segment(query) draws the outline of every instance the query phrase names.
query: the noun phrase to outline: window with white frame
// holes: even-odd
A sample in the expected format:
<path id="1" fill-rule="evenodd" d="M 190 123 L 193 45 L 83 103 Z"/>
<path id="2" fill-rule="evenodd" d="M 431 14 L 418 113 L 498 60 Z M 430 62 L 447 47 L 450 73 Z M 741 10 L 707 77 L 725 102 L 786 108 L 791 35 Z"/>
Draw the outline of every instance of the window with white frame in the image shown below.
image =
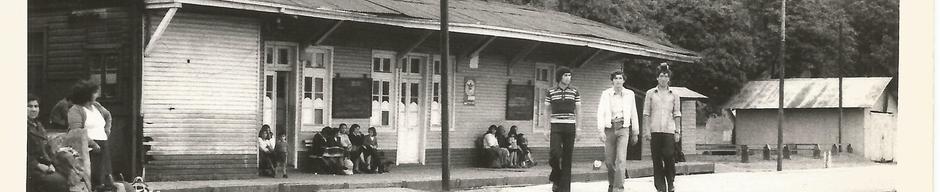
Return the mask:
<path id="1" fill-rule="evenodd" d="M 316 125 L 320 126 L 328 124 L 330 107 L 329 103 L 331 98 L 329 88 L 330 73 L 329 71 L 332 65 L 332 49 L 321 47 L 308 47 L 301 56 L 301 60 L 303 63 L 303 79 L 302 117 L 302 121 L 304 125 Z"/>
<path id="2" fill-rule="evenodd" d="M 391 128 L 392 118 L 394 109 L 393 100 L 395 86 L 393 85 L 395 78 L 393 71 L 394 65 L 393 61 L 394 53 L 385 51 L 373 51 L 372 84 L 372 114 L 370 120 L 370 126 L 378 128 Z"/>

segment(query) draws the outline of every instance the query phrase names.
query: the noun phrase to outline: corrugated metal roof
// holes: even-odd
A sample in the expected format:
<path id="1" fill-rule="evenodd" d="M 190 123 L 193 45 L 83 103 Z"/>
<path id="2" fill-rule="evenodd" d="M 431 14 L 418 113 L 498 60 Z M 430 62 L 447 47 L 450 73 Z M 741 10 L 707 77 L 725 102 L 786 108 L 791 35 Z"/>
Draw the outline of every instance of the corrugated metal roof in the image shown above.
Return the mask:
<path id="1" fill-rule="evenodd" d="M 708 98 L 708 97 L 685 87 L 670 87 L 670 89 L 677 93 L 680 97 L 681 98 L 701 99 L 703 99 Z"/>
<path id="2" fill-rule="evenodd" d="M 793 79 L 785 79 L 784 88 L 784 108 L 838 108 L 838 78 L 795 78 Z M 886 88 L 891 79 L 890 77 L 862 77 L 858 78 L 843 78 L 843 107 L 850 108 L 868 108 L 875 104 Z M 736 96 L 729 101 L 726 107 L 732 109 L 770 109 L 778 107 L 778 94 L 779 80 L 766 80 L 764 81 L 752 81 L 747 83 Z"/>
<path id="3" fill-rule="evenodd" d="M 686 62 L 691 62 L 699 58 L 696 53 L 666 43 L 662 43 L 607 25 L 565 13 L 543 9 L 496 2 L 472 1 L 450 1 L 450 21 L 455 32 L 462 29 L 466 33 L 492 35 L 598 48 L 612 51 Z M 372 20 L 381 24 L 393 24 L 405 27 L 429 28 L 440 20 L 438 0 L 144 0 L 150 4 L 171 2 L 189 4 L 194 4 L 271 12 L 275 9 L 283 13 L 295 13 L 294 10 L 311 12 L 314 17 L 319 16 L 329 19 L 339 19 L 348 18 L 361 21 L 365 15 L 365 22 Z M 612 45 L 618 48 L 608 47 Z"/>

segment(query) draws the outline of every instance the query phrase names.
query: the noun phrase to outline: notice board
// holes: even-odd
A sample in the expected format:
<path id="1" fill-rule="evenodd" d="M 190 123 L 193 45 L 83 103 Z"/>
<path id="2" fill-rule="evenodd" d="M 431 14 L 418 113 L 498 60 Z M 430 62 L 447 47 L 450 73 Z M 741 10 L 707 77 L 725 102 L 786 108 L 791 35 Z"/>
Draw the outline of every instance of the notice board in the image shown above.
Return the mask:
<path id="1" fill-rule="evenodd" d="M 506 120 L 532 120 L 533 116 L 534 106 L 534 85 L 515 85 L 509 84 L 507 88 L 506 101 Z"/>
<path id="2" fill-rule="evenodd" d="M 333 78 L 333 92 L 332 103 L 333 107 L 332 116 L 334 118 L 371 118 L 371 100 L 372 88 L 371 86 L 372 78 Z"/>

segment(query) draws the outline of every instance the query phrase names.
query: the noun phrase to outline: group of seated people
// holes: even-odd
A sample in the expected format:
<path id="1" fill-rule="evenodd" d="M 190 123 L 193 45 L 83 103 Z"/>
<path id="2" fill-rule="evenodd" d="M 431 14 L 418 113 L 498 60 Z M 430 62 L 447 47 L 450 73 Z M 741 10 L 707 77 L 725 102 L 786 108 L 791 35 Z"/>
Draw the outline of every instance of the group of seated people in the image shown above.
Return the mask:
<path id="1" fill-rule="evenodd" d="M 313 158 L 314 168 L 314 172 L 321 174 L 332 174 L 349 175 L 359 173 L 382 173 L 387 172 L 382 162 L 384 154 L 377 149 L 378 145 L 376 128 L 371 127 L 367 130 L 367 134 L 363 134 L 359 125 L 355 124 L 348 127 L 344 122 L 337 128 L 325 127 L 313 137 L 313 141 L 310 150 L 310 157 Z"/>
<path id="2" fill-rule="evenodd" d="M 513 124 L 507 134 L 505 127 L 495 125 L 491 125 L 483 137 L 484 160 L 487 166 L 493 168 L 528 168 L 536 165 L 535 161 L 532 159 L 527 140 L 523 134 L 518 132 L 518 127 Z"/>
<path id="3" fill-rule="evenodd" d="M 382 161 L 384 154 L 378 150 L 377 133 L 374 127 L 369 128 L 367 134 L 363 134 L 358 124 L 354 124 L 348 127 L 345 123 L 336 128 L 325 127 L 313 137 L 312 142 L 307 151 L 313 167 L 313 172 L 319 174 L 330 174 L 349 175 L 359 173 L 383 173 L 388 172 Z M 287 178 L 285 164 L 287 152 L 287 145 L 286 136 L 283 132 L 278 134 L 276 144 L 271 137 L 271 133 L 269 125 L 263 125 L 259 135 L 259 175 L 277 177 L 279 171 Z"/>

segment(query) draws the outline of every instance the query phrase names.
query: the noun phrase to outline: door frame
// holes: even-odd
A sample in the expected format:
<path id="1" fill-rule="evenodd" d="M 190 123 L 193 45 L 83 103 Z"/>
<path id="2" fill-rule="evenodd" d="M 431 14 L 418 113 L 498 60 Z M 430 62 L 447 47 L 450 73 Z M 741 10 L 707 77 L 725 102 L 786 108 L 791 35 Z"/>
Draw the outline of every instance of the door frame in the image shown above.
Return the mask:
<path id="1" fill-rule="evenodd" d="M 548 87 L 544 89 L 548 89 L 556 86 L 557 82 L 555 82 L 555 72 L 558 68 L 557 64 L 552 63 L 536 62 L 535 65 L 535 73 L 533 81 L 534 82 L 534 93 L 537 97 L 534 99 L 535 104 L 533 109 L 534 115 L 534 119 L 532 122 L 532 133 L 543 133 L 550 132 L 550 124 L 548 120 L 542 122 L 542 118 L 546 118 L 551 114 L 543 114 L 545 110 L 544 105 L 545 91 L 540 90 L 540 85 L 544 86 L 547 82 Z M 544 80 L 540 80 L 540 74 L 542 69 L 547 69 L 547 73 Z"/>
<path id="2" fill-rule="evenodd" d="M 430 129 L 430 115 L 431 111 L 429 102 L 432 98 L 432 93 L 428 92 L 432 88 L 430 85 L 432 81 L 433 73 L 433 58 L 431 54 L 419 53 L 410 53 L 401 59 L 415 57 L 419 57 L 424 59 L 419 67 L 420 73 L 416 75 L 420 93 L 418 93 L 419 100 L 418 113 L 419 121 L 416 136 L 418 140 L 416 145 L 417 163 L 422 165 L 426 164 L 427 139 L 427 135 Z M 400 86 L 407 75 L 402 73 L 404 66 L 399 59 L 393 62 L 396 63 L 396 81 L 393 93 L 398 97 L 396 102 L 399 102 L 402 91 Z M 395 140 L 399 144 L 396 150 L 396 157 L 400 157 L 402 147 L 401 142 L 403 137 L 401 136 L 402 127 L 399 126 L 404 117 L 400 115 L 396 115 L 395 130 L 399 137 Z M 402 164 L 400 158 L 396 158 L 396 164 Z M 397 112 L 401 109 L 396 109 Z"/>
<path id="3" fill-rule="evenodd" d="M 274 108 L 271 113 L 271 121 L 270 126 L 274 135 L 274 139 L 276 139 L 278 122 L 277 105 L 281 102 L 286 102 L 284 117 L 285 118 L 283 126 L 287 135 L 288 143 L 297 143 L 300 133 L 297 115 L 300 108 L 298 106 L 298 96 L 302 94 L 299 90 L 299 80 L 301 73 L 298 72 L 298 66 L 300 53 L 299 44 L 294 42 L 274 41 L 264 41 L 262 47 L 261 65 L 263 66 L 262 73 L 262 103 L 261 101 L 262 114 L 261 125 L 264 125 L 264 111 L 266 107 L 264 105 L 264 98 L 266 97 L 267 75 L 273 75 L 273 95 L 277 95 L 278 79 L 277 72 L 285 72 L 286 81 L 285 88 L 285 101 L 280 101 L 274 96 L 271 104 Z M 277 47 L 288 47 L 288 63 L 285 65 L 277 64 Z M 293 165 L 295 169 L 298 163 L 296 162 L 298 148 L 294 145 L 288 145 L 288 164 Z M 267 64 L 268 47 L 274 47 L 273 60 L 274 64 Z"/>

